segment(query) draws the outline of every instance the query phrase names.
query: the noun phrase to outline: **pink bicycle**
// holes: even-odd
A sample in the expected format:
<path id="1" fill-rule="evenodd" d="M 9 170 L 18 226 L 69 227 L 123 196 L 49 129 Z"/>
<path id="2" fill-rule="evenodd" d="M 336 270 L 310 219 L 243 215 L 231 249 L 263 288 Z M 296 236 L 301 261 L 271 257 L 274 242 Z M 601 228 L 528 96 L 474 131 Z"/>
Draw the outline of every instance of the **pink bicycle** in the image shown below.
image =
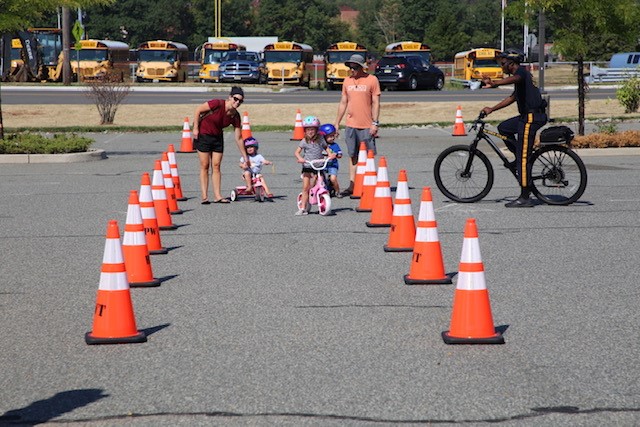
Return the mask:
<path id="1" fill-rule="evenodd" d="M 330 158 L 326 158 L 303 163 L 305 166 L 309 166 L 317 172 L 317 178 L 315 184 L 309 190 L 308 202 L 306 207 L 302 207 L 302 192 L 300 192 L 297 198 L 297 203 L 298 209 L 310 210 L 311 205 L 317 205 L 319 214 L 325 216 L 331 214 L 331 199 L 329 191 L 326 186 L 323 170 L 324 170 Z"/>

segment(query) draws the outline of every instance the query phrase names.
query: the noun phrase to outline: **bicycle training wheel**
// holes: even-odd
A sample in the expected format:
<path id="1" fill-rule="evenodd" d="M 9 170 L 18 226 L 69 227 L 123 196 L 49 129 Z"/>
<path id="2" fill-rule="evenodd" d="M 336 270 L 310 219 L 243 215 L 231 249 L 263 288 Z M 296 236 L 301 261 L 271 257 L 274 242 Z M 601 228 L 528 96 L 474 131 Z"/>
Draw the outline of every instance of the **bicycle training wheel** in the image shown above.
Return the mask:
<path id="1" fill-rule="evenodd" d="M 477 150 L 471 151 L 470 147 L 465 145 L 457 145 L 445 149 L 436 160 L 434 168 L 435 179 L 437 186 L 444 195 L 454 201 L 461 203 L 469 203 L 476 202 L 482 199 L 488 194 L 492 187 L 494 179 L 494 172 L 491 164 L 486 155 Z"/>
<path id="2" fill-rule="evenodd" d="M 330 195 L 326 193 L 319 196 L 318 205 L 319 214 L 325 216 L 330 214 L 331 212 L 331 200 Z"/>
<path id="3" fill-rule="evenodd" d="M 578 200 L 585 191 L 587 183 L 587 173 L 584 164 L 578 155 L 568 147 L 560 145 L 549 145 L 541 148 L 533 153 L 530 169 L 530 174 L 533 194 L 539 199 L 548 205 L 568 205 Z"/>

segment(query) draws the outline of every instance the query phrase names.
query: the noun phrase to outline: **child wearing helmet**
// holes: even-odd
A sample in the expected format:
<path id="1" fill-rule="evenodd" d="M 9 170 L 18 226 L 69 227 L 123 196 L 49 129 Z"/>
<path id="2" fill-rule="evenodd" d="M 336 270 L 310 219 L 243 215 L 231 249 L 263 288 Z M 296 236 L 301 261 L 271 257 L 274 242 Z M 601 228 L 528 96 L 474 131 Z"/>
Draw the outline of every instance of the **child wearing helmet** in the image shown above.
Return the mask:
<path id="1" fill-rule="evenodd" d="M 338 174 L 339 164 L 338 159 L 342 158 L 342 152 L 340 147 L 336 141 L 336 129 L 334 125 L 327 123 L 319 127 L 319 133 L 323 136 L 328 145 L 327 152 L 336 154 L 336 158 L 327 163 L 327 174 L 332 187 L 332 192 L 331 196 L 334 196 L 338 198 L 342 198 L 338 181 Z"/>
<path id="2" fill-rule="evenodd" d="M 303 164 L 302 171 L 302 195 L 301 206 L 306 207 L 308 202 L 308 197 L 312 179 L 315 175 L 315 171 L 303 163 L 324 158 L 323 151 L 327 149 L 328 145 L 323 137 L 318 131 L 320 126 L 320 122 L 316 116 L 306 116 L 302 123 L 304 131 L 304 138 L 300 141 L 298 146 L 295 151 L 295 156 L 298 162 Z M 296 215 L 307 215 L 308 213 L 303 207 L 296 212 Z M 337 156 L 333 153 L 329 153 L 329 157 L 334 158 Z"/>
<path id="3" fill-rule="evenodd" d="M 249 166 L 247 169 L 244 157 L 241 157 L 239 167 L 244 170 L 243 175 L 247 187 L 246 191 L 250 194 L 253 190 L 252 185 L 252 176 L 255 176 L 260 179 L 261 183 L 267 194 L 267 198 L 271 199 L 273 196 L 268 187 L 264 178 L 261 173 L 263 165 L 272 165 L 271 161 L 267 160 L 260 154 L 258 154 L 259 143 L 255 138 L 249 137 L 244 140 L 244 145 L 247 153 Z"/>

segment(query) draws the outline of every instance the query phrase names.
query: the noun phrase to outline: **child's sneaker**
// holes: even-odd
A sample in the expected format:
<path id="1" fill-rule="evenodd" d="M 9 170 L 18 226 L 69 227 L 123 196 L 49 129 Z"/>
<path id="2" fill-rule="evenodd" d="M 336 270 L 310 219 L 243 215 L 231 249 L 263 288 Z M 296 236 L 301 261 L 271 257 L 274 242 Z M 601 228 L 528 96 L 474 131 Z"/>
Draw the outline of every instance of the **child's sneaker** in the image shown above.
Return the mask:
<path id="1" fill-rule="evenodd" d="M 297 216 L 309 215 L 307 211 L 303 209 L 299 209 L 295 214 Z"/>

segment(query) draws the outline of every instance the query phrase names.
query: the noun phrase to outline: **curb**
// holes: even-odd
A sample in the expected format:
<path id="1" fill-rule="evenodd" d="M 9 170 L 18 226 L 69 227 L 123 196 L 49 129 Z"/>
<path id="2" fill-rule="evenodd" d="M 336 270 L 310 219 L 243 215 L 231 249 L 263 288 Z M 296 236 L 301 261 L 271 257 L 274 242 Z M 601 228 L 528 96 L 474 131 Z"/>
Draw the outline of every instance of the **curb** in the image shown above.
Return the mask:
<path id="1" fill-rule="evenodd" d="M 99 149 L 95 150 L 90 150 L 86 152 L 76 153 L 52 154 L 0 154 L 0 163 L 9 164 L 55 163 L 71 163 L 95 161 L 104 159 L 108 159 L 105 150 Z"/>

